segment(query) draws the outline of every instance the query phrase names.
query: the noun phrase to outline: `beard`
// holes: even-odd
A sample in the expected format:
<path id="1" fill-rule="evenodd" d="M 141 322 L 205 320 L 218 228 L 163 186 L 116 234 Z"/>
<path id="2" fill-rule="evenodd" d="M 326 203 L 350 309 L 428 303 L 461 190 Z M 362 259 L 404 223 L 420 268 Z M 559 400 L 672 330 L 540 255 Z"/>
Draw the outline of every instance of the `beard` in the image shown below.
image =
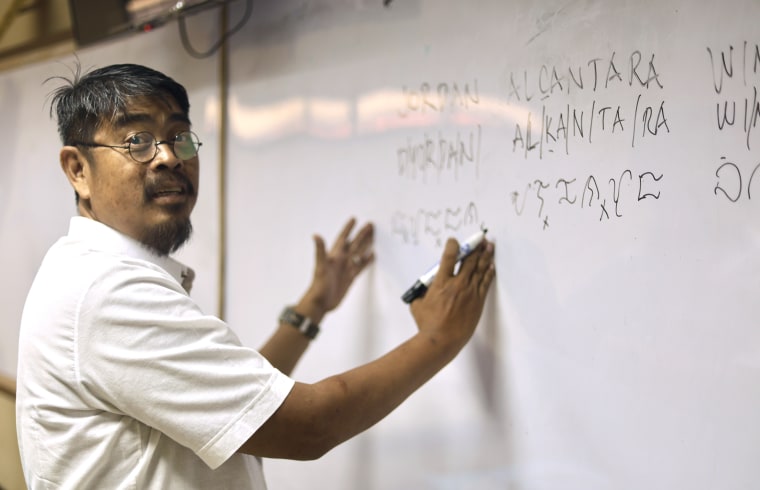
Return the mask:
<path id="1" fill-rule="evenodd" d="M 156 253 L 160 256 L 167 256 L 176 251 L 189 240 L 193 230 L 191 222 L 189 218 L 185 218 L 166 222 L 155 226 L 146 232 L 141 241 L 144 245 Z"/>
<path id="2" fill-rule="evenodd" d="M 167 256 L 180 248 L 189 240 L 193 229 L 189 217 L 172 219 L 154 226 L 146 231 L 141 241 L 146 246 L 161 256 Z M 148 181 L 144 190 L 144 199 L 147 204 L 156 194 L 158 189 L 171 185 L 168 181 L 174 182 L 181 186 L 185 194 L 194 197 L 196 192 L 195 188 L 190 180 L 182 173 L 173 173 L 170 178 L 165 174 L 161 174 L 155 178 Z M 172 211 L 182 212 L 184 204 L 180 204 Z"/>

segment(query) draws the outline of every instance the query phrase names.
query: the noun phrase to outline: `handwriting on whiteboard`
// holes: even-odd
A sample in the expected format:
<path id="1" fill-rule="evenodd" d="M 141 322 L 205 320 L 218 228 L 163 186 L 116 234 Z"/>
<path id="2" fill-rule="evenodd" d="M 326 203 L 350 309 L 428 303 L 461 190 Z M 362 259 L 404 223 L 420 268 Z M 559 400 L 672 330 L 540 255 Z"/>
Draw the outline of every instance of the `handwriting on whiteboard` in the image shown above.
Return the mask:
<path id="1" fill-rule="evenodd" d="M 594 175 L 589 175 L 582 179 L 574 178 L 561 178 L 550 180 L 535 179 L 526 183 L 523 191 L 512 191 L 511 198 L 515 213 L 519 216 L 525 214 L 527 208 L 533 210 L 545 229 L 549 227 L 549 212 L 553 206 L 568 206 L 579 209 L 591 210 L 597 214 L 599 221 L 622 218 L 626 207 L 647 199 L 659 200 L 661 195 L 660 185 L 664 174 L 657 175 L 649 171 L 635 174 L 627 168 L 618 176 L 607 178 L 599 178 Z"/>
<path id="2" fill-rule="evenodd" d="M 458 182 L 463 173 L 477 180 L 480 176 L 480 165 L 483 129 L 481 125 L 467 118 L 460 120 L 455 117 L 470 112 L 481 103 L 477 78 L 471 81 L 421 82 L 417 88 L 402 87 L 402 104 L 397 111 L 397 116 L 408 122 L 418 120 L 420 127 L 427 127 L 421 134 L 407 136 L 405 141 L 396 148 L 397 174 L 399 178 L 422 185 L 442 183 L 444 177 Z M 424 241 L 431 241 L 437 246 L 442 246 L 444 239 L 465 228 L 480 225 L 477 206 L 471 201 L 461 205 L 451 205 L 433 209 L 426 206 L 413 205 L 410 209 L 394 211 L 390 219 L 392 234 L 396 236 L 405 244 L 417 245 Z M 431 122 L 438 122 L 437 118 L 430 119 L 429 115 L 451 115 L 459 123 L 453 128 L 443 125 L 437 128 L 429 128 Z"/>
<path id="3" fill-rule="evenodd" d="M 727 160 L 726 157 L 721 157 L 721 161 L 715 173 L 717 180 L 714 189 L 714 193 L 718 196 L 723 196 L 733 203 L 737 202 L 745 196 L 747 200 L 751 200 L 752 196 L 752 191 L 758 169 L 760 169 L 760 162 L 751 168 L 743 170 L 738 164 Z"/>
<path id="4" fill-rule="evenodd" d="M 424 133 L 417 141 L 409 137 L 406 144 L 397 150 L 398 175 L 413 180 L 422 179 L 423 183 L 434 177 L 439 181 L 444 171 L 453 174 L 455 180 L 458 180 L 460 172 L 472 168 L 476 179 L 479 175 L 482 132 L 481 125 L 477 126 L 469 131 L 456 131 L 455 134 L 447 135 L 440 131 L 435 135 Z"/>
<path id="5" fill-rule="evenodd" d="M 758 86 L 760 82 L 760 44 L 751 45 L 745 40 L 738 49 L 731 44 L 721 49 L 706 47 L 712 75 L 712 87 L 717 97 L 715 104 L 716 130 L 721 133 L 743 133 L 745 151 L 752 151 L 757 126 L 760 119 L 760 100 L 758 96 Z M 721 156 L 715 168 L 716 179 L 713 191 L 718 198 L 724 198 L 734 203 L 752 200 L 752 193 L 760 163 L 743 157 L 736 158 Z"/>
<path id="6" fill-rule="evenodd" d="M 480 96 L 478 90 L 478 80 L 474 79 L 471 86 L 469 82 L 440 82 L 434 85 L 427 82 L 421 82 L 419 89 L 411 89 L 405 86 L 402 87 L 403 105 L 397 112 L 400 117 L 405 118 L 413 113 L 423 113 L 427 111 L 440 112 L 456 110 L 467 110 L 480 103 Z"/>
<path id="7" fill-rule="evenodd" d="M 720 97 L 716 103 L 716 121 L 718 131 L 738 130 L 744 132 L 746 149 L 751 151 L 753 132 L 757 127 L 760 116 L 760 100 L 758 96 L 758 84 L 760 76 L 760 44 L 750 45 L 745 41 L 740 49 L 735 50 L 733 45 L 729 45 L 727 49 L 714 51 L 711 47 L 707 47 L 713 78 L 713 86 L 715 93 Z M 723 94 L 726 87 L 733 96 Z"/>
<path id="8" fill-rule="evenodd" d="M 418 245 L 423 238 L 428 237 L 432 238 L 437 246 L 443 246 L 443 240 L 454 232 L 469 226 L 480 224 L 477 207 L 473 201 L 464 205 L 448 207 L 444 209 L 425 209 L 421 208 L 410 211 L 395 211 L 391 219 L 391 229 L 393 234 L 399 236 L 404 243 Z"/>
<path id="9" fill-rule="evenodd" d="M 635 147 L 636 141 L 651 136 L 656 136 L 661 132 L 671 132 L 667 119 L 664 100 L 659 100 L 653 105 L 642 104 L 640 93 L 629 106 L 599 104 L 593 99 L 587 107 L 565 105 L 563 109 L 553 112 L 544 105 L 541 108 L 538 124 L 538 135 L 536 135 L 536 125 L 532 120 L 539 113 L 528 112 L 525 124 L 516 123 L 512 144 L 513 153 L 521 149 L 527 159 L 530 152 L 537 150 L 540 159 L 546 152 L 553 153 L 557 148 L 566 154 L 570 153 L 571 142 L 580 141 L 592 143 L 595 134 L 601 133 L 614 135 L 628 131 L 631 148 Z"/>
<path id="10" fill-rule="evenodd" d="M 575 66 L 557 66 L 541 65 L 536 72 L 510 73 L 507 98 L 510 103 L 529 104 L 536 101 L 540 102 L 540 108 L 527 112 L 525 121 L 516 121 L 512 141 L 513 154 L 520 150 L 526 159 L 534 152 L 540 160 L 547 153 L 559 151 L 569 155 L 574 142 L 592 143 L 595 137 L 619 135 L 625 133 L 632 148 L 638 140 L 670 132 L 664 98 L 642 98 L 641 90 L 662 90 L 664 86 L 653 53 L 647 58 L 639 51 L 634 51 L 623 60 L 613 51 L 609 57 L 592 59 L 585 63 Z M 608 104 L 601 101 L 598 97 L 602 91 L 628 88 L 634 92 L 628 104 Z M 579 103 L 576 94 L 595 94 L 585 102 Z M 561 104 L 558 98 L 570 98 L 572 93 L 574 101 Z"/>
<path id="11" fill-rule="evenodd" d="M 616 60 L 616 54 L 614 50 L 608 58 L 593 58 L 583 65 L 562 67 L 542 65 L 535 76 L 530 76 L 527 70 L 523 70 L 523 78 L 511 73 L 509 79 L 510 88 L 508 98 L 528 102 L 535 98 L 544 100 L 557 95 L 570 94 L 572 90 L 595 92 L 617 86 L 621 83 L 648 89 L 652 87 L 664 88 L 655 64 L 653 53 L 644 67 L 642 67 L 643 55 L 638 51 L 633 51 L 625 61 Z"/>

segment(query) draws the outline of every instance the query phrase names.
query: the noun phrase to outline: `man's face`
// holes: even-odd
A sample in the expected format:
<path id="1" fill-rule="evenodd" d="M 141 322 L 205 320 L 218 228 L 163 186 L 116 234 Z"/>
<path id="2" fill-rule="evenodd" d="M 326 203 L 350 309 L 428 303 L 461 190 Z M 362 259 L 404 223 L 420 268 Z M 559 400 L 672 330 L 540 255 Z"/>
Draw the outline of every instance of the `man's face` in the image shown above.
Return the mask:
<path id="1" fill-rule="evenodd" d="M 188 239 L 191 231 L 190 216 L 197 199 L 199 165 L 198 156 L 182 161 L 173 153 L 171 144 L 160 144 L 155 158 L 148 163 L 139 163 L 131 157 L 128 150 L 102 147 L 91 148 L 83 169 L 86 182 L 85 192 L 80 191 L 80 212 L 117 230 L 141 242 L 161 254 L 167 254 L 175 250 Z M 172 98 L 133 98 L 128 104 L 125 114 L 120 114 L 114 125 L 107 121 L 94 133 L 93 142 L 110 145 L 127 145 L 138 132 L 150 132 L 157 141 L 172 141 L 177 134 L 190 129 L 190 122 Z"/>

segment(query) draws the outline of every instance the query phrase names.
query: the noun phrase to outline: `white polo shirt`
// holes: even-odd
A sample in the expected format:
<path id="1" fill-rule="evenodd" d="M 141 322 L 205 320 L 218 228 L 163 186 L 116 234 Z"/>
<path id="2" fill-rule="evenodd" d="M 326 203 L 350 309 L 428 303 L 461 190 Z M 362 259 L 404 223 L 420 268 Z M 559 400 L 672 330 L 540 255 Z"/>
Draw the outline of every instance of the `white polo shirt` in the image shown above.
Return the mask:
<path id="1" fill-rule="evenodd" d="M 172 259 L 154 255 L 137 242 L 94 220 L 77 216 L 71 220 L 69 232 L 48 250 L 28 295 L 21 322 L 17 387 L 17 427 L 22 461 L 29 488 L 112 489 L 265 489 L 260 460 L 235 452 L 271 415 L 291 391 L 294 382 L 269 364 L 257 351 L 244 347 L 224 321 L 203 313 L 180 284 L 191 271 Z"/>

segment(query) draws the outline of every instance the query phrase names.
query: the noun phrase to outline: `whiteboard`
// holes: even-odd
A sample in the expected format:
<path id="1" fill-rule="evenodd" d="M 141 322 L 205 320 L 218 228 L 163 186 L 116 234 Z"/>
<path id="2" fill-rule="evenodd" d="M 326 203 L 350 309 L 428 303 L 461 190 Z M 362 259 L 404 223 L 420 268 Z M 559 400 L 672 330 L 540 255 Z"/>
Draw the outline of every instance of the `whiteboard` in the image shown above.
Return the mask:
<path id="1" fill-rule="evenodd" d="M 271 488 L 303 488 L 309 483 L 332 489 L 674 489 L 754 488 L 760 480 L 760 425 L 755 420 L 760 401 L 759 277 L 760 155 L 760 61 L 757 1 L 431 1 L 301 1 L 257 2 L 253 20 L 232 41 L 229 161 L 228 320 L 252 346 L 264 340 L 283 305 L 296 300 L 308 283 L 313 262 L 312 233 L 332 239 L 349 215 L 376 224 L 376 262 L 332 316 L 294 376 L 303 381 L 317 380 L 375 357 L 414 333 L 414 323 L 399 295 L 439 256 L 446 236 L 466 237 L 484 223 L 497 247 L 497 278 L 477 334 L 458 359 L 393 414 L 366 433 L 313 463 L 266 462 Z"/>

